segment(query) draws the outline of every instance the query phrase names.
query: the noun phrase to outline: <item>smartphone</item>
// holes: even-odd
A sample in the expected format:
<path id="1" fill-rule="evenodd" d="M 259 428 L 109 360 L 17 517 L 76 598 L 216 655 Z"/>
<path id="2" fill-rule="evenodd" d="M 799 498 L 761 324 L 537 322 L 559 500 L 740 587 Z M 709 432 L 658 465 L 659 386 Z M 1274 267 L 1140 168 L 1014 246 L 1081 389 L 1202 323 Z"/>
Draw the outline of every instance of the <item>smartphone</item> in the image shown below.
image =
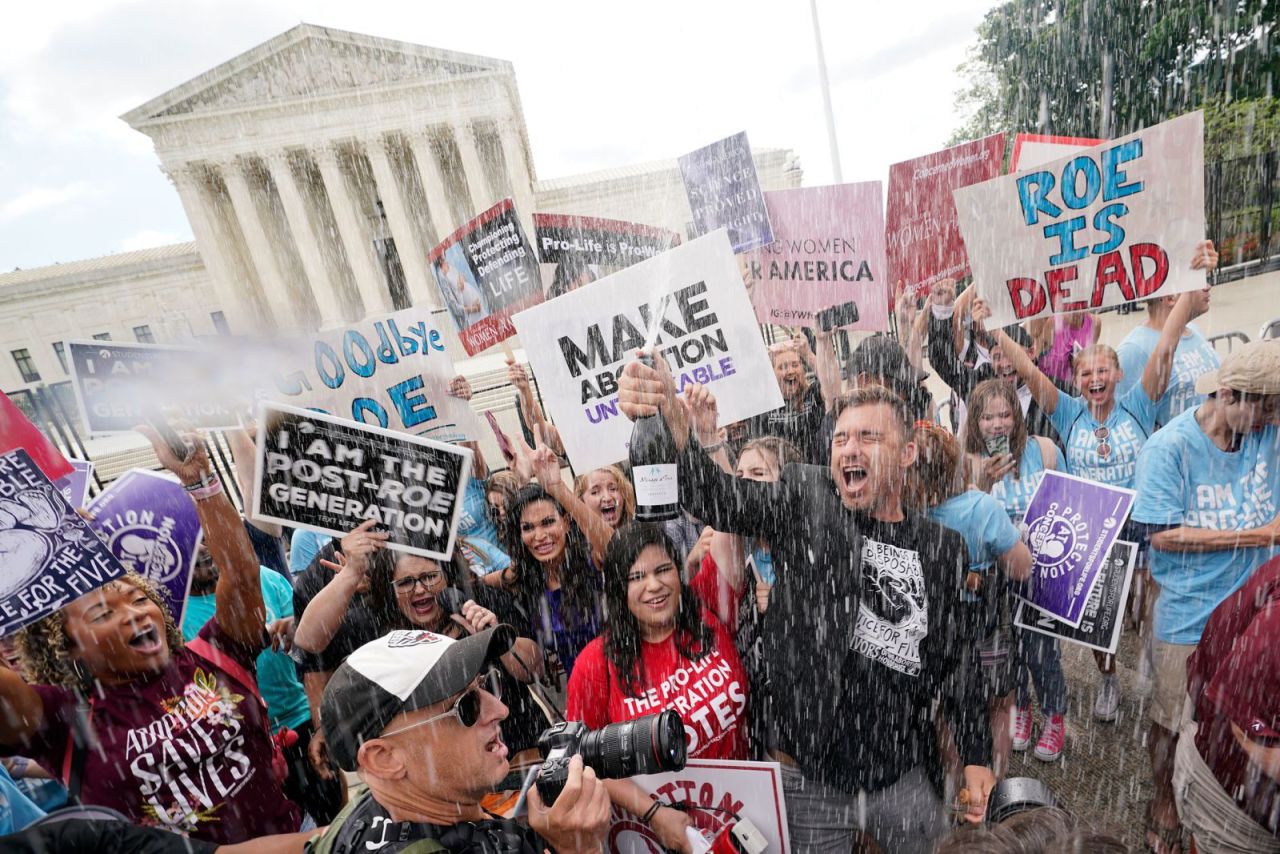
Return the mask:
<path id="1" fill-rule="evenodd" d="M 509 464 L 515 457 L 514 451 L 508 439 L 500 428 L 496 419 L 492 412 L 486 411 L 484 414 L 489 425 L 495 436 L 496 442 L 503 457 Z"/>
<path id="2" fill-rule="evenodd" d="M 985 441 L 986 447 L 989 455 L 993 457 L 1010 454 L 1010 444 L 1008 435 L 998 435 L 989 437 Z"/>
<path id="3" fill-rule="evenodd" d="M 818 312 L 815 318 L 818 328 L 825 332 L 847 326 L 857 322 L 859 318 L 859 313 L 855 302 L 850 301 L 843 304 L 831 307 Z"/>
<path id="4" fill-rule="evenodd" d="M 181 461 L 186 460 L 190 453 L 190 449 L 168 422 L 162 413 L 158 408 L 148 408 L 143 414 L 144 419 L 156 432 L 174 454 Z"/>

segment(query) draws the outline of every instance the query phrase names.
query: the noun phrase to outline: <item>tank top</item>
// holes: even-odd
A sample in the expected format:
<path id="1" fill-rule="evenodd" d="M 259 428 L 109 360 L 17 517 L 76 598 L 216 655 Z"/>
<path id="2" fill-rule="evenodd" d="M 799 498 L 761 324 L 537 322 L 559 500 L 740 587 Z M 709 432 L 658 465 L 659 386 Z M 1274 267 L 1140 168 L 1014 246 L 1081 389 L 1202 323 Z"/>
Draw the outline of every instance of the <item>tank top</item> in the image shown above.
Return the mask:
<path id="1" fill-rule="evenodd" d="M 1072 366 L 1072 358 L 1075 353 L 1092 345 L 1093 341 L 1094 316 L 1086 314 L 1083 323 L 1077 328 L 1070 327 L 1063 316 L 1054 316 L 1054 339 L 1052 344 L 1039 361 L 1039 367 L 1049 378 L 1068 383 L 1073 379 Z"/>

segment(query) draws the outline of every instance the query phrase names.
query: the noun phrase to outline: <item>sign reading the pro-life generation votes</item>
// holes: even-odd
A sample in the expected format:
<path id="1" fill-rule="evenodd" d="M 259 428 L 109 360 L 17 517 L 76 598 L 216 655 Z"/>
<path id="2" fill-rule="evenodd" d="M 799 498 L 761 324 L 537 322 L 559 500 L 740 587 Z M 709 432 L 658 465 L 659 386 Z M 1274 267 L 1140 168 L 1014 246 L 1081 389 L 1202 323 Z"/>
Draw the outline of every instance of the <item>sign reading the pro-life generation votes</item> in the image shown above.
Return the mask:
<path id="1" fill-rule="evenodd" d="M 1019 595 L 1030 605 L 1074 628 L 1080 626 L 1088 600 L 1132 506 L 1135 494 L 1132 490 L 1105 485 L 1056 471 L 1046 471 L 1029 504 L 1024 519 L 1029 547 L 1033 558 L 1032 574 Z"/>
<path id="2" fill-rule="evenodd" d="M 343 328 L 324 331 L 305 341 L 285 345 L 273 361 L 274 387 L 262 390 L 264 397 L 401 432 L 450 442 L 481 437 L 481 424 L 468 403 L 445 393 L 456 371 L 446 338 L 436 327 L 428 310 L 412 308 L 378 319 L 366 319 Z"/>
<path id="3" fill-rule="evenodd" d="M 257 463 L 253 498 L 254 518 L 341 537 L 366 520 L 374 520 L 378 529 L 390 533 L 389 548 L 446 561 L 452 554 L 462 495 L 471 472 L 472 454 L 470 450 L 275 403 L 263 403 L 257 437 Z"/>
<path id="4" fill-rule="evenodd" d="M 522 229 L 511 199 L 506 199 L 485 211 L 461 227 L 432 250 L 427 256 L 444 303 L 454 321 L 467 354 L 472 356 L 514 335 L 510 317 L 515 312 L 542 301 L 544 297 L 536 258 Z"/>
<path id="5" fill-rule="evenodd" d="M 858 307 L 858 321 L 845 329 L 883 331 L 889 327 L 881 185 L 879 181 L 765 192 L 765 199 L 774 233 L 773 243 L 746 256 L 751 285 L 751 300 L 761 323 L 794 326 L 814 326 L 817 312 L 852 301 Z"/>
<path id="6" fill-rule="evenodd" d="M 191 573 L 202 538 L 202 528 L 194 502 L 179 482 L 167 476 L 146 470 L 132 469 L 110 484 L 87 508 L 92 518 L 91 526 L 98 532 L 117 559 L 129 570 L 150 580 L 162 593 L 176 622 L 180 623 L 191 581 Z"/>
<path id="7" fill-rule="evenodd" d="M 988 327 L 999 327 L 1035 317 L 1103 308 L 1205 288 L 1205 273 L 1190 267 L 1196 247 L 1204 238 L 1203 113 L 1195 112 L 1017 173 L 954 191 L 958 218 L 979 293 L 992 312 Z"/>
<path id="8" fill-rule="evenodd" d="M 1115 653 L 1118 647 L 1137 549 L 1136 544 L 1116 540 L 1086 603 L 1080 625 L 1074 628 L 1019 601 L 1014 620 L 1015 625 L 1111 654 Z"/>
<path id="9" fill-rule="evenodd" d="M 744 131 L 679 157 L 679 165 L 692 214 L 695 234 L 701 236 L 722 228 L 727 229 L 734 252 L 742 252 L 772 243 L 773 234 L 747 137 Z"/>
<path id="10" fill-rule="evenodd" d="M 76 397 L 89 432 L 99 434 L 130 432 L 145 421 L 147 409 L 154 408 L 199 428 L 214 429 L 231 429 L 239 426 L 236 409 L 228 399 L 217 361 L 207 352 L 196 348 L 94 341 L 71 341 L 67 346 Z M 249 390 L 244 388 L 244 402 L 247 408 Z"/>
<path id="11" fill-rule="evenodd" d="M 67 603 L 125 574 L 125 569 L 42 472 L 25 450 L 17 449 L 0 456 L 0 636 L 20 629 L 60 609 Z"/>
<path id="12" fill-rule="evenodd" d="M 722 229 L 516 315 L 514 321 L 543 395 L 543 403 L 556 424 L 572 464 L 583 472 L 625 459 L 632 426 L 618 408 L 618 376 L 645 341 L 652 322 L 658 324 L 657 348 L 667 361 L 679 389 L 693 382 L 708 386 L 716 397 L 721 424 L 728 424 L 781 406 L 782 399 L 726 233 Z"/>
<path id="13" fill-rule="evenodd" d="M 1004 133 L 997 134 L 890 165 L 885 228 L 891 299 L 896 292 L 897 283 L 901 281 L 909 294 L 926 293 L 935 282 L 945 278 L 960 278 L 968 273 L 969 264 L 958 224 L 952 190 L 994 178 L 1001 173 L 1004 150 Z"/>

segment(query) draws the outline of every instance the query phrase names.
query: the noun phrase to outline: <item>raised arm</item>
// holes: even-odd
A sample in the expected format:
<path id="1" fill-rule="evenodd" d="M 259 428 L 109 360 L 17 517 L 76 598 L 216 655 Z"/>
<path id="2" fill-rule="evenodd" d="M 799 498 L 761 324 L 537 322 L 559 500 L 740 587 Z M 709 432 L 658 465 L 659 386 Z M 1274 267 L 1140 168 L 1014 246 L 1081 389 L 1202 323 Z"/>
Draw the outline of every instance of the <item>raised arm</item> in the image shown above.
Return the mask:
<path id="1" fill-rule="evenodd" d="M 371 554 L 384 547 L 389 534 L 372 530 L 377 520 L 367 520 L 343 538 L 340 552 L 335 555 L 336 561 L 320 560 L 322 566 L 334 572 L 332 578 L 309 602 L 295 628 L 294 644 L 306 652 L 318 653 L 326 649 L 341 626 L 352 599 L 367 575 Z"/>
<path id="2" fill-rule="evenodd" d="M 232 453 L 237 484 L 246 507 L 251 508 L 256 466 L 256 449 L 250 428 L 239 430 L 230 430 L 223 433 Z M 281 537 L 283 533 L 281 524 L 252 520 L 246 512 L 246 520 L 258 530 L 272 537 Z"/>
<path id="3" fill-rule="evenodd" d="M 1056 410 L 1060 391 L 1050 378 L 1042 372 L 1028 354 L 1001 329 L 993 333 L 1003 352 L 1030 390 L 1033 397 L 1046 415 L 1050 415 Z"/>
<path id="4" fill-rule="evenodd" d="M 593 560 L 597 567 L 603 567 L 605 553 L 615 531 L 599 514 L 590 509 L 562 479 L 559 458 L 543 441 L 541 428 L 535 427 L 535 447 L 530 450 L 534 475 L 547 493 L 562 506 L 586 537 L 590 546 Z M 523 437 L 517 437 L 517 442 L 523 443 Z"/>
<path id="5" fill-rule="evenodd" d="M 1148 398 L 1154 402 L 1159 400 L 1167 388 L 1171 374 L 1176 348 L 1191 317 L 1195 293 L 1189 292 L 1181 295 L 1167 317 L 1160 336 L 1142 374 L 1142 387 Z"/>

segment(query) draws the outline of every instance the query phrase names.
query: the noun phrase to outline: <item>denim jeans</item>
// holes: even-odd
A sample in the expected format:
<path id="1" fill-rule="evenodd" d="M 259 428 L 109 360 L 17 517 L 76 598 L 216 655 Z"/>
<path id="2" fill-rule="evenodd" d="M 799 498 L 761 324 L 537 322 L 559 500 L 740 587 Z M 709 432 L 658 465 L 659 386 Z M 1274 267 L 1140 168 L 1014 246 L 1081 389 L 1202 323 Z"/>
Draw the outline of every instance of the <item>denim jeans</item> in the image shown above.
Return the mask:
<path id="1" fill-rule="evenodd" d="M 1056 639 L 1030 630 L 1014 628 L 1018 638 L 1020 661 L 1018 670 L 1016 703 L 1020 707 L 1029 707 L 1031 702 L 1028 675 L 1033 682 L 1043 713 L 1047 716 L 1066 713 L 1067 705 L 1067 691 L 1061 663 L 1059 646 Z"/>

